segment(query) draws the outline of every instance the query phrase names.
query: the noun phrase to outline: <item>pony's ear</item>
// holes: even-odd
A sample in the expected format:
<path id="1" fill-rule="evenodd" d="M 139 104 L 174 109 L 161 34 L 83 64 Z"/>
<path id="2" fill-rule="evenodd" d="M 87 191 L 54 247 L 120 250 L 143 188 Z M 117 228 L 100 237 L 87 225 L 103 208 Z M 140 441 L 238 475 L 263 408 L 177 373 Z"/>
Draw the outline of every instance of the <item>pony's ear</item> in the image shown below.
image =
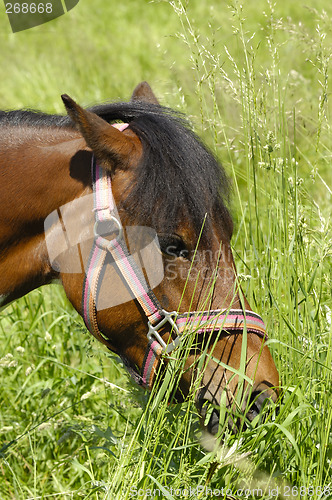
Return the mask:
<path id="1" fill-rule="evenodd" d="M 157 98 L 153 92 L 149 84 L 145 81 L 144 81 L 140 83 L 139 83 L 134 90 L 131 99 L 132 101 L 137 100 L 150 103 L 159 105 L 160 104 Z"/>
<path id="2" fill-rule="evenodd" d="M 137 136 L 132 133 L 128 136 L 111 125 L 96 114 L 82 108 L 72 99 L 67 94 L 61 96 L 69 116 L 76 125 L 84 138 L 87 144 L 92 150 L 97 158 L 105 168 L 112 170 L 118 167 L 125 168 L 137 162 L 140 156 L 141 151 L 140 142 Z"/>

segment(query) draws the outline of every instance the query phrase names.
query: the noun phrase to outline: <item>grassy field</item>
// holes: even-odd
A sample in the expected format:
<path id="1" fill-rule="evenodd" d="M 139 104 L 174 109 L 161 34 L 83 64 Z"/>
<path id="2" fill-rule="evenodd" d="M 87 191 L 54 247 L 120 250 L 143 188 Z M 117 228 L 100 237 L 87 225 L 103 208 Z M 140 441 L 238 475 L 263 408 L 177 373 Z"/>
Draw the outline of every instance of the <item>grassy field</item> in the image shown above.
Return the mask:
<path id="1" fill-rule="evenodd" d="M 29 31 L 12 34 L 1 2 L 0 7 L 0 109 L 28 107 L 63 113 L 60 94 L 66 92 L 85 106 L 111 99 L 127 99 L 139 80 L 149 81 L 162 103 L 188 113 L 195 129 L 217 153 L 233 183 L 232 210 L 235 222 L 233 249 L 242 286 L 253 308 L 263 316 L 270 336 L 270 347 L 282 378 L 284 397 L 279 416 L 263 425 L 259 422 L 236 437 L 227 434 L 217 451 L 207 443 L 202 448 L 198 420 L 192 404 L 169 406 L 134 386 L 118 360 L 89 337 L 81 320 L 69 305 L 60 287 L 54 285 L 32 292 L 0 313 L 0 500 L 75 499 L 177 498 L 182 497 L 217 498 L 208 488 L 221 491 L 219 498 L 304 498 L 332 498 L 332 323 L 332 231 L 331 227 L 332 161 L 331 100 L 332 6 L 324 0 L 273 2 L 262 0 L 242 3 L 192 0 L 187 3 L 173 2 L 82 0 L 69 14 Z"/>

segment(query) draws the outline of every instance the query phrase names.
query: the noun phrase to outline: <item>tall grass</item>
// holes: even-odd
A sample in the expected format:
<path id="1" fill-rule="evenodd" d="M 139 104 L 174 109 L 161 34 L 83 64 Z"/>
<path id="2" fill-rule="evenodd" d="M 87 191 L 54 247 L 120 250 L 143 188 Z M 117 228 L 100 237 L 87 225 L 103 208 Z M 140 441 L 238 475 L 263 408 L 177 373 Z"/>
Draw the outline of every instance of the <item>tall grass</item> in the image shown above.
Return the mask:
<path id="1" fill-rule="evenodd" d="M 155 3 L 129 1 L 122 5 L 97 1 L 92 8 L 82 2 L 69 14 L 35 31 L 5 36 L 0 63 L 8 71 L 3 74 L 0 99 L 2 108 L 27 106 L 62 112 L 58 96 L 65 91 L 87 104 L 115 96 L 127 97 L 140 79 L 152 79 L 157 94 L 167 91 L 163 102 L 188 111 L 196 129 L 215 150 L 233 182 L 233 211 L 236 225 L 232 243 L 242 287 L 253 309 L 263 315 L 270 337 L 269 343 L 281 377 L 285 395 L 278 415 L 263 424 L 259 421 L 235 437 L 225 431 L 218 447 L 201 435 L 193 401 L 180 405 L 167 405 L 168 383 L 150 397 L 130 382 L 120 364 L 85 333 L 81 320 L 71 308 L 56 284 L 27 296 L 1 312 L 0 391 L 0 498 L 94 498 L 98 499 L 131 498 L 141 489 L 140 498 L 177 498 L 184 489 L 191 498 L 214 498 L 209 489 L 223 491 L 219 498 L 332 498 L 332 452 L 331 245 L 331 141 L 329 89 L 332 17 L 330 8 L 320 0 L 305 7 L 291 0 L 285 6 L 261 0 L 252 3 L 188 2 L 178 1 Z"/>

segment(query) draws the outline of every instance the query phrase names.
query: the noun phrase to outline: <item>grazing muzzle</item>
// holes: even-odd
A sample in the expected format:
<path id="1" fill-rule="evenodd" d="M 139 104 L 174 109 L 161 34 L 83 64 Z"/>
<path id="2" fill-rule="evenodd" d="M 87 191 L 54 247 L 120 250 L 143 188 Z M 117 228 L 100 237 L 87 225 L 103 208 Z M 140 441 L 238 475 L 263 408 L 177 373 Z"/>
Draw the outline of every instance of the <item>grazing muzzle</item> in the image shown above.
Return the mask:
<path id="1" fill-rule="evenodd" d="M 226 397 L 225 407 L 223 409 L 225 413 L 224 421 L 220 422 L 220 412 L 221 414 L 220 402 L 213 396 L 208 388 L 204 388 L 199 391 L 196 403 L 197 408 L 204 426 L 210 434 L 217 434 L 221 426 L 226 426 L 230 431 L 235 432 L 241 428 L 245 429 L 249 423 L 253 422 L 255 418 L 262 415 L 262 420 L 265 420 L 271 409 L 273 409 L 278 397 L 277 393 L 273 389 L 260 384 L 257 387 L 250 390 L 244 396 L 238 405 L 234 400 L 236 398 L 230 398 Z M 227 395 L 227 388 L 225 388 L 226 393 Z"/>

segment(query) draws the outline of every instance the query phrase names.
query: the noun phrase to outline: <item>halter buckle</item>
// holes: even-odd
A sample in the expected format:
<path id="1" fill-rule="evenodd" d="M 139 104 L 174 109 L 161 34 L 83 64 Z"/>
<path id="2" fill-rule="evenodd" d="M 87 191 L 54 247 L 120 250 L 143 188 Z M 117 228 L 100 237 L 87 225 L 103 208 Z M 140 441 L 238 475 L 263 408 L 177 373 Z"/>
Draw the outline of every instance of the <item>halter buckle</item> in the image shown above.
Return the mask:
<path id="1" fill-rule="evenodd" d="M 176 323 L 177 312 L 175 311 L 169 312 L 162 309 L 160 312 L 164 316 L 155 326 L 148 320 L 148 330 L 147 337 L 150 342 L 154 338 L 161 346 L 164 352 L 169 353 L 173 351 L 179 345 L 180 339 L 181 334 Z M 167 323 L 171 324 L 171 331 L 176 332 L 177 336 L 175 339 L 167 343 L 164 341 L 159 333 L 159 329 Z"/>

